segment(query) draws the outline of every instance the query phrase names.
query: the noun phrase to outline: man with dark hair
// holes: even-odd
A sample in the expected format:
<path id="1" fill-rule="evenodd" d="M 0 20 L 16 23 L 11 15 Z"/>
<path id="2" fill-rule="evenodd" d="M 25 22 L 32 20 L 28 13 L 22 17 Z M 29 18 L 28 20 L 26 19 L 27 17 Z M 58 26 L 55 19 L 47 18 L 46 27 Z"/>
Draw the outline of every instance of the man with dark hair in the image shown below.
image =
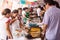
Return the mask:
<path id="1" fill-rule="evenodd" d="M 10 23 L 11 11 L 9 8 L 7 8 L 3 10 L 2 13 L 3 16 L 0 20 L 0 40 L 6 40 L 7 35 L 8 36 L 10 40 L 11 39 L 13 38 L 12 35 L 10 28 Z"/>
<path id="2" fill-rule="evenodd" d="M 22 8 L 18 8 L 18 12 L 21 16 L 22 14 Z"/>
<path id="3" fill-rule="evenodd" d="M 27 11 L 28 13 L 28 8 L 27 7 L 23 8 L 22 15 L 24 18 L 26 14 Z"/>
<path id="4" fill-rule="evenodd" d="M 13 13 L 18 13 L 18 10 L 13 10 L 12 14 Z"/>
<path id="5" fill-rule="evenodd" d="M 29 9 L 26 7 L 24 8 L 22 9 L 24 10 Z"/>
<path id="6" fill-rule="evenodd" d="M 26 24 L 27 20 L 28 17 L 29 19 L 29 11 L 27 7 L 25 7 L 24 9 L 23 7 L 22 16 L 24 24 Z"/>
<path id="7" fill-rule="evenodd" d="M 60 8 L 59 3 L 56 1 L 54 1 L 56 7 L 59 8 Z"/>
<path id="8" fill-rule="evenodd" d="M 49 3 L 47 4 L 52 5 L 53 4 L 54 6 L 54 1 L 52 0 L 44 0 L 45 4 Z"/>
<path id="9" fill-rule="evenodd" d="M 6 15 L 7 13 L 10 14 L 11 10 L 7 8 L 4 10 L 3 9 L 2 15 Z"/>
<path id="10" fill-rule="evenodd" d="M 43 1 L 47 4 L 45 5 L 46 7 L 46 11 L 44 16 L 43 23 L 44 24 L 43 27 L 43 34 L 45 34 L 46 39 L 49 40 L 60 40 L 60 9 L 56 7 L 53 0 L 45 0 Z"/>
<path id="11" fill-rule="evenodd" d="M 20 26 L 22 29 L 23 25 L 22 14 L 22 8 L 18 8 L 18 12 L 19 16 L 18 14 L 18 19 L 20 23 Z"/>
<path id="12" fill-rule="evenodd" d="M 22 8 L 18 8 L 18 10 L 22 10 Z"/>

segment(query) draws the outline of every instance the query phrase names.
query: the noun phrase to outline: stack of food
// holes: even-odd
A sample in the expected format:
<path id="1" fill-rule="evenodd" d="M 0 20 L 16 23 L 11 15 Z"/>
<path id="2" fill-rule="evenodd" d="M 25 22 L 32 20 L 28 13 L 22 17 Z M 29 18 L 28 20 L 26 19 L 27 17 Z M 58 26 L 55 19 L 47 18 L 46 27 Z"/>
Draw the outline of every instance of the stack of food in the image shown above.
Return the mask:
<path id="1" fill-rule="evenodd" d="M 31 27 L 29 31 L 29 35 L 26 37 L 29 39 L 33 39 L 40 38 L 42 40 L 42 35 L 43 37 L 42 32 L 42 28 L 40 27 L 35 26 L 37 27 Z"/>
<path id="2" fill-rule="evenodd" d="M 39 27 L 31 27 L 29 33 L 33 38 L 40 38 L 41 36 L 42 29 Z"/>

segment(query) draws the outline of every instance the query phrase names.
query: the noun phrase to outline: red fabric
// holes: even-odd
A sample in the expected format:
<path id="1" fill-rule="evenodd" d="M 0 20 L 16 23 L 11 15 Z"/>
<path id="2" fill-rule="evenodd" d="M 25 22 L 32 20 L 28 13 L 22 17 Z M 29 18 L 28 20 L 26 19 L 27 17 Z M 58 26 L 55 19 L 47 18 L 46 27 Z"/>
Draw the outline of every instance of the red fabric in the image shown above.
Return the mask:
<path id="1" fill-rule="evenodd" d="M 5 23 L 10 23 L 11 19 L 10 19 Z"/>

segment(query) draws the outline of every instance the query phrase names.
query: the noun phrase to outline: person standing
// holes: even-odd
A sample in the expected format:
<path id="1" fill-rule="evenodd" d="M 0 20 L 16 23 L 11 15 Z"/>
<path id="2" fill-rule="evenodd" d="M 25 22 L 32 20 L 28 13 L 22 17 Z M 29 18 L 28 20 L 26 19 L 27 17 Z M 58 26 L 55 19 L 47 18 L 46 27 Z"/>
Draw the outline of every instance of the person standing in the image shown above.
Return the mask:
<path id="1" fill-rule="evenodd" d="M 13 39 L 19 39 L 16 37 L 20 37 L 20 23 L 17 16 L 18 16 L 18 10 L 14 10 L 12 11 L 11 20 L 16 19 L 15 21 L 10 24 L 11 30 L 12 36 L 13 34 Z"/>
<path id="2" fill-rule="evenodd" d="M 39 5 L 37 9 L 37 14 L 40 19 L 41 8 Z"/>
<path id="3" fill-rule="evenodd" d="M 18 19 L 20 23 L 20 24 L 21 29 L 23 25 L 22 14 L 22 8 L 18 8 Z"/>
<path id="4" fill-rule="evenodd" d="M 46 8 L 46 11 L 44 16 L 43 23 L 44 24 L 43 27 L 43 33 L 45 34 L 45 38 L 48 40 L 60 40 L 60 9 L 56 7 L 53 0 L 44 0 L 44 1 L 46 5 L 45 4 Z"/>
<path id="5" fill-rule="evenodd" d="M 8 40 L 6 39 L 8 35 L 8 38 L 12 39 L 12 34 L 10 28 L 10 18 L 11 10 L 7 8 L 3 10 L 2 14 L 3 16 L 0 20 L 0 40 Z"/>
<path id="6" fill-rule="evenodd" d="M 24 8 L 23 9 L 22 14 L 22 18 L 25 25 L 27 21 L 27 19 L 29 16 L 28 10 L 29 11 L 27 7 L 26 7 Z"/>

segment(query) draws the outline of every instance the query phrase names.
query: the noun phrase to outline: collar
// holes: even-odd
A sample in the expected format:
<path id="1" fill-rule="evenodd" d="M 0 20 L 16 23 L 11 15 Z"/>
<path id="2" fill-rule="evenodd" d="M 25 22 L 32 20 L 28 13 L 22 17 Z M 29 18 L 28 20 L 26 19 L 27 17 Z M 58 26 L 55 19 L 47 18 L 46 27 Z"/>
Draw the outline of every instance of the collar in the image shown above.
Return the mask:
<path id="1" fill-rule="evenodd" d="M 46 11 L 50 10 L 51 9 L 57 7 L 55 6 L 50 6 Z"/>

